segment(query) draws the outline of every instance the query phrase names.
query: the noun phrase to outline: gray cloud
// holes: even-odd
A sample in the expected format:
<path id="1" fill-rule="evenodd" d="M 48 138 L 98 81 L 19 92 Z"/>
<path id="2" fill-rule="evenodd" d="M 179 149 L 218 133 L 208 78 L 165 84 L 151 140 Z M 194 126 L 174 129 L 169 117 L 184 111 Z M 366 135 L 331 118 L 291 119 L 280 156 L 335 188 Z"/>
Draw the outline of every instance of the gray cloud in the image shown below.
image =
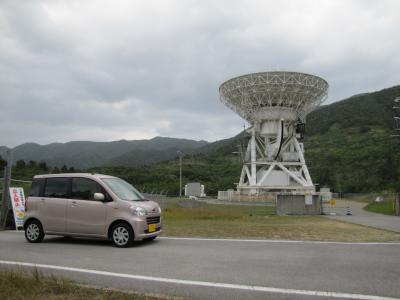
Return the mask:
<path id="1" fill-rule="evenodd" d="M 0 130 L 1 144 L 12 146 L 25 142 L 47 143 L 56 141 L 63 142 L 71 140 L 106 140 L 150 138 L 157 135 L 212 140 L 230 137 L 242 129 L 243 121 L 218 101 L 218 87 L 224 80 L 246 73 L 276 69 L 300 71 L 322 76 L 330 83 L 329 103 L 358 93 L 372 91 L 399 84 L 400 74 L 400 41 L 397 37 L 400 26 L 400 1 L 353 1 L 349 0 L 311 1 L 161 1 L 2 1 L 0 5 Z"/>

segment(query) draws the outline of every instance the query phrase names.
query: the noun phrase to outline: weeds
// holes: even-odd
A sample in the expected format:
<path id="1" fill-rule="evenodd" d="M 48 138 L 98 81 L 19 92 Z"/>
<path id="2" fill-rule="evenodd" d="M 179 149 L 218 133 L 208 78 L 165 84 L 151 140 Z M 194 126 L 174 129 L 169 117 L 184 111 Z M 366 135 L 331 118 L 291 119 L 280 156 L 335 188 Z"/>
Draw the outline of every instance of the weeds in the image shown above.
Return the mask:
<path id="1" fill-rule="evenodd" d="M 79 285 L 71 281 L 53 275 L 45 276 L 38 268 L 34 268 L 32 272 L 12 271 L 0 271 L 0 299 L 5 300 L 81 300 L 93 299 L 106 300 L 114 300 L 118 299 L 125 300 L 143 300 L 172 299 L 164 296 L 150 296 L 133 293 L 123 292 L 115 290 L 92 288 Z"/>

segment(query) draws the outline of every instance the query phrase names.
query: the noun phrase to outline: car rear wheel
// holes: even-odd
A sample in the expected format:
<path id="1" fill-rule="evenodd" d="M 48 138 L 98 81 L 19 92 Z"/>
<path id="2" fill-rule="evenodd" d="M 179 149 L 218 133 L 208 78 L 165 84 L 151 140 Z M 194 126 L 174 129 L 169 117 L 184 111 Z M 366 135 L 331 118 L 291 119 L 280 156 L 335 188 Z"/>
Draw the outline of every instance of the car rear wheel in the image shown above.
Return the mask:
<path id="1" fill-rule="evenodd" d="M 112 230 L 111 233 L 111 239 L 114 245 L 114 246 L 122 248 L 127 247 L 129 247 L 132 243 L 134 239 L 134 234 L 132 228 L 127 224 L 123 223 L 119 223 L 115 225 L 114 225 Z"/>
<path id="2" fill-rule="evenodd" d="M 40 243 L 43 239 L 45 234 L 44 233 L 42 226 L 40 222 L 36 220 L 31 220 L 30 222 L 29 220 L 25 227 L 25 236 L 28 242 L 33 243 Z"/>

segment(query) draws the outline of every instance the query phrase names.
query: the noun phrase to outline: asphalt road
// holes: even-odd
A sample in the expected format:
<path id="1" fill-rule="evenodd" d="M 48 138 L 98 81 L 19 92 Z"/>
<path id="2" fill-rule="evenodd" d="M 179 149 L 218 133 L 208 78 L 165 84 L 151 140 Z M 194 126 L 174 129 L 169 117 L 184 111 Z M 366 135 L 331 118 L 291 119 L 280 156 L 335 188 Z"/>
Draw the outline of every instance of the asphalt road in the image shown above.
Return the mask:
<path id="1" fill-rule="evenodd" d="M 105 241 L 78 239 L 69 240 L 56 237 L 47 237 L 42 244 L 28 244 L 21 233 L 9 232 L 0 232 L 0 268 L 16 268 L 8 262 L 21 262 L 39 264 L 39 268 L 44 272 L 63 276 L 99 286 L 110 287 L 173 295 L 196 299 L 363 299 L 380 300 L 384 297 L 400 298 L 400 243 L 377 243 L 363 244 L 266 241 L 250 241 L 177 239 L 161 238 L 149 243 L 140 243 L 129 249 L 117 249 Z M 32 264 L 23 267 L 30 268 Z"/>
<path id="2" fill-rule="evenodd" d="M 400 216 L 392 216 L 369 212 L 364 210 L 363 207 L 369 203 L 357 202 L 355 201 L 337 200 L 337 208 L 331 208 L 327 209 L 327 214 L 331 211 L 338 214 L 335 216 L 329 216 L 330 218 L 362 225 L 393 231 L 400 232 Z M 346 215 L 346 209 L 348 206 L 351 210 L 352 215 Z"/>

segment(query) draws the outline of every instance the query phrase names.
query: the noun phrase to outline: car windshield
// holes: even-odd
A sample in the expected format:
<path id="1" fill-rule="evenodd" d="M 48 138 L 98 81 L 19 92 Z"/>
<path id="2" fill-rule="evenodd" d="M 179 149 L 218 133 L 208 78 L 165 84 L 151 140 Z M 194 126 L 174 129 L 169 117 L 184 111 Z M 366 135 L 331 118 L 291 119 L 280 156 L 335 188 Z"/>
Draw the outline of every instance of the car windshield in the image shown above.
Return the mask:
<path id="1" fill-rule="evenodd" d="M 144 199 L 143 195 L 130 184 L 123 180 L 118 178 L 102 178 L 102 180 L 119 198 L 123 200 L 134 201 L 140 201 Z"/>

